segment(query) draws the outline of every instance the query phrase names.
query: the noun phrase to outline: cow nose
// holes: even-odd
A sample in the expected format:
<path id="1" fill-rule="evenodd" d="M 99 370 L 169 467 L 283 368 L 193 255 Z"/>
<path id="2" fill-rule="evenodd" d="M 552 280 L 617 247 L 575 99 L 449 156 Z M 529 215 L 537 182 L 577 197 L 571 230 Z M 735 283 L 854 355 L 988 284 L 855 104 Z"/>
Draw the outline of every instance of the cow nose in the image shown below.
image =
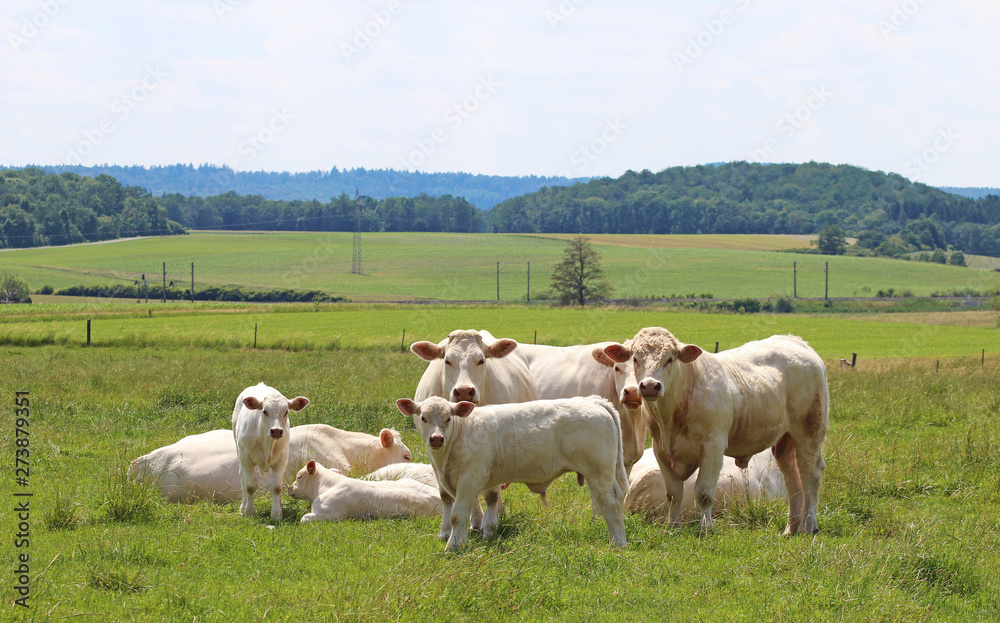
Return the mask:
<path id="1" fill-rule="evenodd" d="M 639 392 L 643 398 L 654 398 L 658 396 L 662 388 L 662 384 L 659 382 L 654 380 L 652 381 L 644 381 L 639 384 Z"/>
<path id="2" fill-rule="evenodd" d="M 460 387 L 455 387 L 452 392 L 455 402 L 467 401 L 474 402 L 476 398 L 476 391 L 475 387 L 469 386 L 464 386 Z"/>
<path id="3" fill-rule="evenodd" d="M 428 442 L 431 447 L 436 449 L 442 447 L 444 443 L 444 437 L 439 435 L 433 435 L 429 438 Z"/>
<path id="4" fill-rule="evenodd" d="M 283 436 L 283 429 L 279 428 L 274 428 L 270 429 L 270 435 L 272 438 L 279 439 Z"/>
<path id="5" fill-rule="evenodd" d="M 637 408 L 641 403 L 641 398 L 639 388 L 635 387 L 628 387 L 623 390 L 622 402 L 631 408 Z"/>

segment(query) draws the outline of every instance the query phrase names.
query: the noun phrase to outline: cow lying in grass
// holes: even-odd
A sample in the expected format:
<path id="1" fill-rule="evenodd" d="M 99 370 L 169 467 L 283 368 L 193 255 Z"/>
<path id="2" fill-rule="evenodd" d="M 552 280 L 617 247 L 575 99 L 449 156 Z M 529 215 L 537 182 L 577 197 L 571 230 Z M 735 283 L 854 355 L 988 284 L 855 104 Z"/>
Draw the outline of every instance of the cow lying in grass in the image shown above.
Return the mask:
<path id="1" fill-rule="evenodd" d="M 432 516 L 441 512 L 441 501 L 436 488 L 412 479 L 368 481 L 347 477 L 337 470 L 329 469 L 311 459 L 298 472 L 288 491 L 292 498 L 311 501 L 311 511 L 301 518 L 301 522 L 320 521 L 340 521 L 348 519 L 371 519 L 406 516 Z"/>
<path id="2" fill-rule="evenodd" d="M 175 443 L 155 450 L 132 461 L 129 474 L 133 480 L 148 481 L 158 488 L 167 500 L 178 502 L 208 499 L 221 503 L 241 500 L 239 466 L 233 432 L 227 428 L 185 437 Z M 325 424 L 309 424 L 289 428 L 288 458 L 282 482 L 291 484 L 299 467 L 309 460 L 315 460 L 347 473 L 368 473 L 386 465 L 409 462 L 412 454 L 395 430 L 383 429 L 376 435 L 342 430 Z M 260 475 L 256 474 L 256 484 L 260 488 Z"/>
<path id="3" fill-rule="evenodd" d="M 740 468 L 732 457 L 726 457 L 716 486 L 714 510 L 722 510 L 742 501 L 775 499 L 786 496 L 783 479 L 772 452 L 768 449 L 751 457 L 745 469 Z M 626 511 L 637 513 L 650 520 L 659 520 L 667 517 L 668 509 L 664 480 L 652 448 L 645 450 L 642 458 L 634 465 L 629 481 L 630 487 L 625 500 Z M 694 492 L 695 478 L 685 480 L 682 510 L 684 514 L 695 511 Z"/>
<path id="4" fill-rule="evenodd" d="M 480 491 L 492 490 L 507 482 L 525 483 L 531 491 L 543 497 L 550 483 L 565 472 L 576 472 L 580 481 L 588 485 L 593 507 L 603 515 L 608 526 L 610 543 L 623 548 L 626 544 L 623 503 L 628 484 L 622 457 L 621 433 L 617 413 L 608 401 L 597 396 L 478 407 L 469 402 L 450 403 L 440 397 L 431 397 L 419 403 L 406 399 L 397 400 L 398 410 L 416 420 L 439 484 L 443 508 L 440 538 L 447 541 L 447 550 L 455 553 L 466 544 L 470 516 Z M 487 509 L 483 524 L 483 536 L 490 536 L 497 523 L 497 498 L 487 494 Z"/>

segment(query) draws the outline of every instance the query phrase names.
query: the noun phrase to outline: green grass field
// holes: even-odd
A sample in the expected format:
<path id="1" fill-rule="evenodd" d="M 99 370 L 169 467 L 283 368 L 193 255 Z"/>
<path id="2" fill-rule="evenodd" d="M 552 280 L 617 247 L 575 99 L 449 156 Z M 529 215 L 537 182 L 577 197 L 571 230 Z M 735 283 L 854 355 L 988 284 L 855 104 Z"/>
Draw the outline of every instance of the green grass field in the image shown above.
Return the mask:
<path id="1" fill-rule="evenodd" d="M 80 322 L 92 315 L 99 341 L 117 332 L 119 342 L 90 348 L 79 347 L 76 334 L 65 344 L 19 345 L 0 341 L 6 419 L 0 438 L 6 456 L 1 491 L 11 508 L 15 492 L 30 492 L 30 546 L 15 548 L 13 518 L 3 522 L 7 573 L 0 576 L 0 620 L 192 621 L 577 620 L 612 621 L 706 620 L 711 621 L 976 621 L 1000 618 L 1000 428 L 1000 362 L 995 346 L 979 363 L 979 343 L 996 336 L 996 329 L 820 318 L 686 314 L 637 310 L 566 310 L 482 307 L 296 307 L 206 306 L 144 315 L 133 306 L 64 307 L 4 320 L 0 330 Z M 588 497 L 569 475 L 552 484 L 547 508 L 518 484 L 506 491 L 508 510 L 497 538 L 487 541 L 473 535 L 466 552 L 449 556 L 436 538 L 438 519 L 299 524 L 307 505 L 284 497 L 285 520 L 269 529 L 266 503 L 254 519 L 240 518 L 236 505 L 164 504 L 122 477 L 130 459 L 186 435 L 229 426 L 234 395 L 260 380 L 313 401 L 292 423 L 320 422 L 373 433 L 383 426 L 397 426 L 418 461 L 426 460 L 410 420 L 394 410 L 393 399 L 411 395 L 425 364 L 409 353 L 398 352 L 402 328 L 408 328 L 406 341 L 438 338 L 457 326 L 490 328 L 497 335 L 557 343 L 628 336 L 644 324 L 665 325 L 686 341 L 725 348 L 752 337 L 787 331 L 802 334 L 828 359 L 860 351 L 858 370 L 830 367 L 831 415 L 817 536 L 784 538 L 785 502 L 745 502 L 716 517 L 716 531 L 702 536 L 696 524 L 675 530 L 629 515 L 627 549 L 611 550 L 603 521 L 591 521 Z M 30 393 L 30 485 L 15 485 L 15 391 Z M 241 341 L 256 319 L 263 339 L 299 337 L 301 350 L 201 344 L 233 331 Z M 30 608 L 15 607 L 15 555 L 30 553 Z M 927 357 L 943 357 L 940 370 Z M 338 338 L 338 350 L 323 346 Z"/>
<path id="2" fill-rule="evenodd" d="M 35 291 L 46 284 L 58 289 L 72 285 L 131 284 L 143 274 L 153 283 L 161 283 L 163 261 L 167 264 L 167 280 L 189 288 L 191 263 L 195 263 L 195 288 L 235 284 L 242 287 L 316 289 L 355 300 L 497 300 L 497 265 L 500 261 L 500 300 L 523 301 L 528 293 L 528 262 L 533 295 L 550 287 L 550 275 L 565 245 L 560 236 L 465 234 L 364 234 L 362 252 L 365 275 L 351 275 L 352 233 L 204 233 L 200 232 L 185 236 L 124 241 L 105 244 L 0 251 L 0 269 L 22 275 Z M 965 288 L 981 290 L 1000 287 L 1000 272 L 885 259 L 779 253 L 774 250 L 807 246 L 800 238 L 773 236 L 609 236 L 592 236 L 617 299 L 710 294 L 718 298 L 767 297 L 792 294 L 792 262 L 798 266 L 798 297 L 824 297 L 826 261 L 830 263 L 829 296 L 834 297 L 869 296 L 890 288 L 919 296 Z"/>

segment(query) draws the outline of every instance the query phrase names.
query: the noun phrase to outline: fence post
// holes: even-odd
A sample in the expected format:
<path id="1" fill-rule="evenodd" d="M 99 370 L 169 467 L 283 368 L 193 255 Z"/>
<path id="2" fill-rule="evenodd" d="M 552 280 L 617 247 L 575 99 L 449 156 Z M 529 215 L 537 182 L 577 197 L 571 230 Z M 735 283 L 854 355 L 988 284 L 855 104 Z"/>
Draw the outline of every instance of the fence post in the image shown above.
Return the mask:
<path id="1" fill-rule="evenodd" d="M 984 365 L 985 361 L 985 349 L 982 350 L 981 359 L 981 365 Z"/>
<path id="2" fill-rule="evenodd" d="M 533 344 L 537 345 L 537 330 L 535 330 L 534 333 Z"/>
<path id="3" fill-rule="evenodd" d="M 715 348 L 714 352 L 717 353 L 718 353 L 719 347 L 719 343 L 717 340 L 715 343 Z"/>
<path id="4" fill-rule="evenodd" d="M 851 366 L 853 369 L 856 365 L 857 357 L 857 353 L 852 353 L 852 359 Z"/>
<path id="5" fill-rule="evenodd" d="M 87 328 L 87 332 L 86 343 L 88 346 L 91 345 L 91 320 L 89 317 L 86 324 Z"/>
<path id="6" fill-rule="evenodd" d="M 256 322 L 255 323 L 254 336 L 254 340 L 253 349 L 255 350 L 257 347 L 257 330 L 258 326 Z"/>
<path id="7" fill-rule="evenodd" d="M 405 336 L 406 330 L 404 329 L 402 333 L 401 348 L 401 352 L 405 354 Z"/>

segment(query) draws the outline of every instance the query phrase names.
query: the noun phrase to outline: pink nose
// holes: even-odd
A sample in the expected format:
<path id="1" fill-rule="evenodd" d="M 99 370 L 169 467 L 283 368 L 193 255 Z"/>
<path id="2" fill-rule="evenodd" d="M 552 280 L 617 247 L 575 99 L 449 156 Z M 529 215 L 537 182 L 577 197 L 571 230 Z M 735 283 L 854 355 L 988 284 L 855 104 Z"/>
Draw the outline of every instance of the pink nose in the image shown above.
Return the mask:
<path id="1" fill-rule="evenodd" d="M 268 432 L 272 438 L 279 439 L 283 436 L 283 429 L 279 428 L 273 428 Z"/>
<path id="2" fill-rule="evenodd" d="M 452 394 L 455 402 L 467 401 L 474 402 L 476 398 L 476 391 L 475 387 L 470 386 L 454 387 Z"/>
<path id="3" fill-rule="evenodd" d="M 432 435 L 428 441 L 429 445 L 433 448 L 441 448 L 444 443 L 444 437 L 440 435 Z"/>
<path id="4" fill-rule="evenodd" d="M 623 390 L 622 403 L 631 408 L 637 408 L 641 403 L 641 398 L 638 387 L 628 387 Z"/>
<path id="5" fill-rule="evenodd" d="M 657 381 L 644 382 L 639 383 L 639 392 L 643 398 L 653 398 L 658 397 L 662 389 L 662 384 Z"/>

